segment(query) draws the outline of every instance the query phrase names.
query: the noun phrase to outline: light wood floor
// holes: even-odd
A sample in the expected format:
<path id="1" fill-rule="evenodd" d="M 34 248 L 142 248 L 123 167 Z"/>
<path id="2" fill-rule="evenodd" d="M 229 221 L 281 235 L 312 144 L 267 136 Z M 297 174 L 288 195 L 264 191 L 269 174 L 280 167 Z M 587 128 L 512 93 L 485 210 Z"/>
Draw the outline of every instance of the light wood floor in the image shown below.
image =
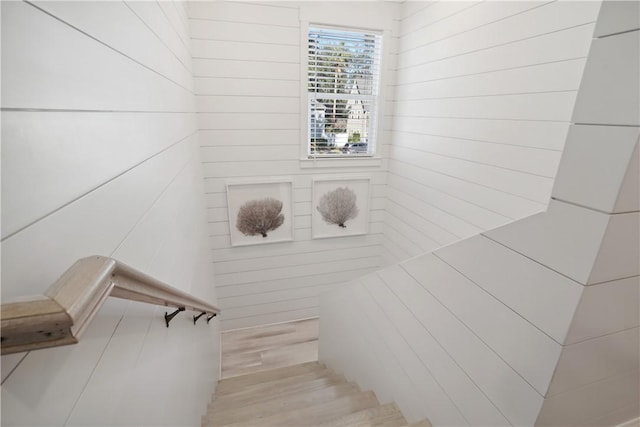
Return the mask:
<path id="1" fill-rule="evenodd" d="M 222 374 L 214 395 L 202 420 L 202 427 L 218 426 L 239 427 L 292 426 L 357 427 L 368 426 L 391 427 L 408 426 L 398 407 L 393 403 L 381 405 L 372 391 L 361 391 L 356 384 L 348 382 L 343 375 L 338 374 L 317 362 L 319 325 L 318 318 L 295 322 L 222 333 Z M 421 427 L 432 427 L 427 420 L 410 426 Z"/>
<path id="2" fill-rule="evenodd" d="M 213 398 L 208 407 L 207 412 L 202 418 L 202 427 L 300 427 L 304 426 L 315 427 L 395 427 L 404 426 L 409 427 L 399 408 L 393 403 L 381 405 L 372 391 L 361 391 L 356 384 L 348 382 L 344 376 L 336 373 L 316 361 L 263 371 L 220 380 Z M 415 427 L 431 427 L 427 420 L 410 426 Z"/>
<path id="3" fill-rule="evenodd" d="M 294 322 L 225 332 L 222 333 L 222 359 L 221 378 L 228 378 L 251 373 L 316 361 L 318 357 L 318 339 L 319 323 L 318 318 Z"/>

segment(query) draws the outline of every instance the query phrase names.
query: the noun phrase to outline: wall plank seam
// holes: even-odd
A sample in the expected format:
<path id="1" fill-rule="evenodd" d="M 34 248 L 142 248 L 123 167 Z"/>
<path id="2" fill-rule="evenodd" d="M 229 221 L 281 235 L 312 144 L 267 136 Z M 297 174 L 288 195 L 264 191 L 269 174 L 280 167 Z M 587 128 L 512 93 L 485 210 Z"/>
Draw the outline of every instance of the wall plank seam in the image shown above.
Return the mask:
<path id="1" fill-rule="evenodd" d="M 188 94 L 192 95 L 195 93 L 189 88 L 184 86 L 165 75 L 134 58 L 113 47 L 101 40 L 86 32 L 70 23 L 65 21 L 59 17 L 52 14 L 44 9 L 29 1 L 24 2 L 29 5 L 78 32 L 126 58 L 147 70 L 163 78 L 187 92 Z"/>

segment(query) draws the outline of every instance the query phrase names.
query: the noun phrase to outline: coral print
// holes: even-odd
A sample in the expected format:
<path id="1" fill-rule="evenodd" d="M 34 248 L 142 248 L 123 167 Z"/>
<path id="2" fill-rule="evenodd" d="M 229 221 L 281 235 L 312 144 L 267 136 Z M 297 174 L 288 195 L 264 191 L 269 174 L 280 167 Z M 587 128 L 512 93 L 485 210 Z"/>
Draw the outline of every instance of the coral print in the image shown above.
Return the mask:
<path id="1" fill-rule="evenodd" d="M 285 218 L 282 213 L 283 203 L 273 198 L 265 198 L 260 200 L 251 200 L 242 205 L 238 212 L 236 228 L 246 236 L 255 236 L 260 235 L 266 239 L 268 232 L 278 229 L 284 222 Z"/>
<path id="2" fill-rule="evenodd" d="M 347 228 L 345 223 L 349 220 L 357 217 L 359 210 L 356 204 L 356 195 L 354 191 L 347 187 L 341 187 L 324 194 L 320 199 L 317 208 L 321 215 L 324 221 L 330 224 L 335 224 L 342 228 Z"/>

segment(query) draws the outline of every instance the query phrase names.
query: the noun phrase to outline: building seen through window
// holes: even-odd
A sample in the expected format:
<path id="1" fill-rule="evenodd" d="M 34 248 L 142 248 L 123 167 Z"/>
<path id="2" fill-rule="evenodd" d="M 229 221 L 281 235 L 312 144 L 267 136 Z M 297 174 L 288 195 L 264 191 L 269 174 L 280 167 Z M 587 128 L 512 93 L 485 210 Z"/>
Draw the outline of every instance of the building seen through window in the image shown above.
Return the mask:
<path id="1" fill-rule="evenodd" d="M 377 33 L 315 26 L 310 26 L 308 36 L 308 106 L 309 112 L 308 153 L 311 156 L 373 155 L 375 151 L 375 145 L 381 50 L 381 35 Z"/>

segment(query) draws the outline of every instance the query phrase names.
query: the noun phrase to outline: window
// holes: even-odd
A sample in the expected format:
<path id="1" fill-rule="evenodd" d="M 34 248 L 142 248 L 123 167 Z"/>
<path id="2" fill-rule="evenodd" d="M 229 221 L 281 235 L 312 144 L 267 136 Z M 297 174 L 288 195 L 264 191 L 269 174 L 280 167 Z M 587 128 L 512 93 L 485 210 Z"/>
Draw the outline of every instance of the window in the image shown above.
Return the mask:
<path id="1" fill-rule="evenodd" d="M 309 120 L 308 125 L 308 156 L 313 157 L 356 156 L 370 156 L 374 154 L 376 143 L 377 115 L 382 37 L 381 33 L 343 29 L 310 25 L 308 33 L 308 76 L 307 83 Z"/>

